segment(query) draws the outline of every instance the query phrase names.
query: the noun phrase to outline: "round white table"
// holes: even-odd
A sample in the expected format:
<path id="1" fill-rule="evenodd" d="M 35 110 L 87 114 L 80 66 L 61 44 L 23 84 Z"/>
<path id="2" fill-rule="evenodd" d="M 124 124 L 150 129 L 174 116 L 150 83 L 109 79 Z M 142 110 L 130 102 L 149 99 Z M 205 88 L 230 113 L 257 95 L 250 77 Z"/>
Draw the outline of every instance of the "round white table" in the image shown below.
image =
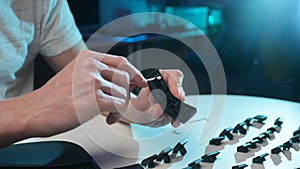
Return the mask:
<path id="1" fill-rule="evenodd" d="M 190 121 L 176 129 L 169 125 L 157 128 L 152 128 L 134 124 L 130 125 L 119 123 L 110 126 L 106 124 L 102 116 L 98 116 L 81 126 L 71 131 L 55 136 L 49 138 L 35 139 L 35 141 L 56 140 L 63 140 L 73 142 L 78 144 L 88 151 L 101 168 L 105 169 L 124 166 L 140 162 L 145 158 L 158 153 L 162 150 L 168 147 L 174 147 L 177 143 L 183 139 L 187 139 L 188 143 L 185 146 L 187 153 L 183 158 L 179 154 L 171 157 L 172 162 L 167 164 L 163 163 L 157 164 L 155 168 L 169 168 L 178 169 L 186 167 L 193 161 L 210 152 L 219 151 L 220 153 L 214 163 L 200 163 L 203 169 L 219 168 L 228 168 L 240 164 L 247 164 L 249 168 L 268 168 L 272 169 L 279 168 L 293 168 L 300 167 L 300 157 L 299 144 L 294 144 L 290 151 L 285 151 L 277 155 L 271 154 L 271 150 L 289 140 L 292 136 L 294 131 L 300 127 L 300 103 L 293 102 L 275 99 L 249 96 L 225 95 L 195 95 L 186 97 L 186 102 L 198 108 L 197 114 Z M 259 127 L 250 126 L 247 130 L 247 135 L 237 134 L 233 134 L 235 139 L 231 140 L 225 139 L 220 146 L 213 146 L 208 143 L 211 138 L 217 137 L 222 130 L 228 127 L 234 128 L 238 123 L 243 121 L 249 117 L 253 117 L 260 114 L 268 117 L 263 125 Z M 243 153 L 237 152 L 237 147 L 244 144 L 273 126 L 274 121 L 279 117 L 283 117 L 283 122 L 282 127 L 279 133 L 274 133 L 271 138 L 266 140 L 255 149 L 249 149 L 249 153 Z M 266 161 L 262 164 L 251 163 L 253 158 L 268 152 L 270 155 L 266 157 Z"/>

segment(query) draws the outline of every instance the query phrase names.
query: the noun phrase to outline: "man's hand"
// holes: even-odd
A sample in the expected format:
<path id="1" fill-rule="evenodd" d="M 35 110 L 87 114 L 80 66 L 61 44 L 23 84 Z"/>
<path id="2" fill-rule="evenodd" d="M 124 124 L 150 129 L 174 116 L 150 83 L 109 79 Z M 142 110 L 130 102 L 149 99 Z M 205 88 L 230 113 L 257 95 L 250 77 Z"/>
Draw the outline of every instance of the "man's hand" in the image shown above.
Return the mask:
<path id="1" fill-rule="evenodd" d="M 120 113 L 125 112 L 128 102 L 130 92 L 129 90 L 130 86 L 137 85 L 141 87 L 146 87 L 147 83 L 139 71 L 131 64 L 124 57 L 98 53 L 92 51 L 84 50 L 70 63 L 67 65 L 51 79 L 43 87 L 36 91 L 34 96 L 36 100 L 31 102 L 33 107 L 36 107 L 36 111 L 30 111 L 33 113 L 28 120 L 30 122 L 27 126 L 31 132 L 29 136 L 48 136 L 66 131 L 78 126 L 80 123 L 84 123 L 100 113 L 106 112 L 110 112 L 107 118 L 107 123 L 111 124 L 119 121 L 121 117 Z"/>
<path id="2" fill-rule="evenodd" d="M 131 98 L 126 112 L 123 115 L 123 121 L 136 123 L 153 127 L 157 127 L 165 125 L 171 122 L 174 127 L 179 127 L 180 123 L 174 119 L 172 119 L 165 113 L 163 111 L 160 105 L 156 103 L 152 96 L 148 87 L 142 89 L 137 97 L 138 98 Z M 182 72 L 178 70 L 160 70 L 160 72 L 166 82 L 172 94 L 177 98 L 183 102 L 185 98 L 185 93 L 182 87 L 183 76 L 184 77 Z"/>

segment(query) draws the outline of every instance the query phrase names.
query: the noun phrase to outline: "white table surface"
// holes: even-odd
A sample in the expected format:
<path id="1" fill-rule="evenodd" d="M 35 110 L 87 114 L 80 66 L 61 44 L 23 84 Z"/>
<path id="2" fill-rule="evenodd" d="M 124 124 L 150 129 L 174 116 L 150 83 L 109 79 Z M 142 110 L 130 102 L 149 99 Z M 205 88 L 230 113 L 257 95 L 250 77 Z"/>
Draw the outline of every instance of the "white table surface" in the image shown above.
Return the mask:
<path id="1" fill-rule="evenodd" d="M 217 151 L 221 152 L 214 163 L 201 163 L 202 169 L 209 169 L 213 168 L 220 169 L 230 168 L 235 165 L 244 163 L 250 165 L 246 168 L 265 169 L 286 168 L 293 168 L 300 167 L 300 156 L 299 145 L 294 145 L 290 150 L 279 155 L 271 155 L 271 149 L 287 141 L 292 137 L 292 133 L 300 126 L 300 103 L 293 102 L 275 99 L 247 96 L 225 95 L 195 95 L 186 97 L 186 102 L 199 108 L 197 114 L 187 123 L 174 130 L 170 125 L 158 128 L 153 128 L 137 125 L 128 125 L 119 123 L 111 126 L 105 124 L 104 117 L 98 116 L 87 123 L 71 131 L 53 137 L 40 139 L 33 139 L 30 141 L 61 140 L 67 140 L 79 144 L 91 155 L 101 168 L 107 169 L 136 163 L 147 157 L 158 153 L 163 149 L 169 146 L 174 147 L 180 140 L 185 138 L 189 141 L 185 146 L 187 150 L 187 154 L 183 157 L 172 157 L 172 163 L 167 164 L 161 163 L 156 166 L 157 169 L 166 168 L 180 169 L 186 167 L 191 162 L 210 152 Z M 238 135 L 234 134 L 234 140 L 231 141 L 225 140 L 221 146 L 212 146 L 208 144 L 210 138 L 217 137 L 224 128 L 232 127 L 248 118 L 260 114 L 268 117 L 261 129 L 251 126 L 246 135 Z M 272 127 L 275 119 L 279 117 L 283 117 L 283 122 L 281 132 L 274 134 L 275 138 L 272 140 L 268 140 L 262 144 L 256 149 L 250 149 L 250 153 L 237 153 L 236 148 L 267 130 L 267 128 Z M 263 165 L 256 164 L 252 164 L 252 158 L 264 153 L 270 153 Z M 206 127 L 207 123 L 213 124 L 208 130 Z M 216 118 L 221 117 L 220 123 Z M 213 103 L 218 101 L 217 105 Z M 222 106 L 216 109 L 216 106 Z M 222 99 L 225 99 L 223 104 Z"/>

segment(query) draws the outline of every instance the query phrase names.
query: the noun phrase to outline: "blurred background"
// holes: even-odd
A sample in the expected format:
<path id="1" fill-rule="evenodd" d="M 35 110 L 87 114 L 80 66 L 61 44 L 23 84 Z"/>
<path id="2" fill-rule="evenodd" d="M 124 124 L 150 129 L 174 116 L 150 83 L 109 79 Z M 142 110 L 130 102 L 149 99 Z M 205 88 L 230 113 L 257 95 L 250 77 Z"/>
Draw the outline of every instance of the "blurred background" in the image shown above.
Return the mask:
<path id="1" fill-rule="evenodd" d="M 69 4 L 77 25 L 86 40 L 97 30 L 107 23 L 125 15 L 142 12 L 162 12 L 175 15 L 183 18 L 191 22 L 201 29 L 210 40 L 219 54 L 225 70 L 227 83 L 227 93 L 270 97 L 296 101 L 300 102 L 300 0 L 290 0 L 286 1 L 278 0 L 173 0 L 91 0 L 87 1 L 77 0 L 68 0 Z M 162 42 L 160 37 L 154 37 L 148 34 L 145 38 L 136 38 L 128 42 L 119 43 L 110 50 L 109 53 L 126 56 L 133 52 L 141 49 L 154 48 L 158 47 L 176 53 L 180 52 L 181 58 L 190 68 L 195 76 L 199 86 L 199 92 L 205 94 L 211 93 L 209 81 L 206 71 L 201 62 L 191 51 L 182 48 L 178 50 L 176 46 L 181 45 L 178 41 L 164 37 Z M 36 83 L 37 87 L 45 81 L 41 77 L 37 76 Z M 41 65 L 38 59 L 36 69 L 40 70 L 46 68 Z M 175 30 L 184 33 L 185 30 L 179 28 Z M 188 90 L 187 94 L 195 94 Z M 138 24 L 144 21 L 136 21 Z M 133 48 L 138 45 L 139 49 Z"/>

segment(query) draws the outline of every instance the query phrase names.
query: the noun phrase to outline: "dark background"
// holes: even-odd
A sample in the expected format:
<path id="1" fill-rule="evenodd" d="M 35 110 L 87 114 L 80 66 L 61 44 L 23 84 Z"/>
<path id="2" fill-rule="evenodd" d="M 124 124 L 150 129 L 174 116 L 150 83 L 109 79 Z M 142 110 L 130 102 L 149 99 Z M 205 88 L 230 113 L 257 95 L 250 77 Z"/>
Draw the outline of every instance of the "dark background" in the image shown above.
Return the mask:
<path id="1" fill-rule="evenodd" d="M 109 22 L 122 16 L 138 12 L 154 11 L 157 12 L 167 12 L 168 9 L 185 9 L 183 13 L 180 13 L 180 17 L 183 17 L 197 25 L 204 31 L 214 45 L 222 61 L 225 70 L 227 82 L 227 92 L 230 94 L 237 94 L 261 96 L 291 100 L 300 102 L 300 64 L 300 9 L 299 0 L 282 1 L 278 0 L 263 1 L 259 0 L 219 0 L 221 1 L 213 0 L 119 0 L 110 1 L 106 0 L 91 0 L 87 1 L 77 0 L 69 0 L 70 7 L 74 15 L 77 24 L 84 37 L 85 41 L 94 32 L 102 26 Z M 199 77 L 206 77 L 205 70 L 198 65 L 202 65 L 201 61 L 197 61 L 193 56 L 187 52 L 183 59 L 191 68 L 194 74 Z M 53 73 L 46 68 L 42 60 L 38 59 L 35 68 L 37 72 L 43 72 L 42 76 L 38 73 L 35 82 L 36 88 L 42 85 Z M 210 93 L 210 85 L 202 79 L 200 93 Z M 126 45 L 109 51 L 112 53 L 122 54 L 126 55 Z M 166 49 L 172 50 L 172 46 L 178 42 L 170 40 L 165 45 Z M 198 8 L 199 14 L 189 14 L 189 9 L 194 10 Z M 206 8 L 210 12 L 206 14 L 200 12 Z M 144 49 L 154 44 L 146 44 Z"/>

